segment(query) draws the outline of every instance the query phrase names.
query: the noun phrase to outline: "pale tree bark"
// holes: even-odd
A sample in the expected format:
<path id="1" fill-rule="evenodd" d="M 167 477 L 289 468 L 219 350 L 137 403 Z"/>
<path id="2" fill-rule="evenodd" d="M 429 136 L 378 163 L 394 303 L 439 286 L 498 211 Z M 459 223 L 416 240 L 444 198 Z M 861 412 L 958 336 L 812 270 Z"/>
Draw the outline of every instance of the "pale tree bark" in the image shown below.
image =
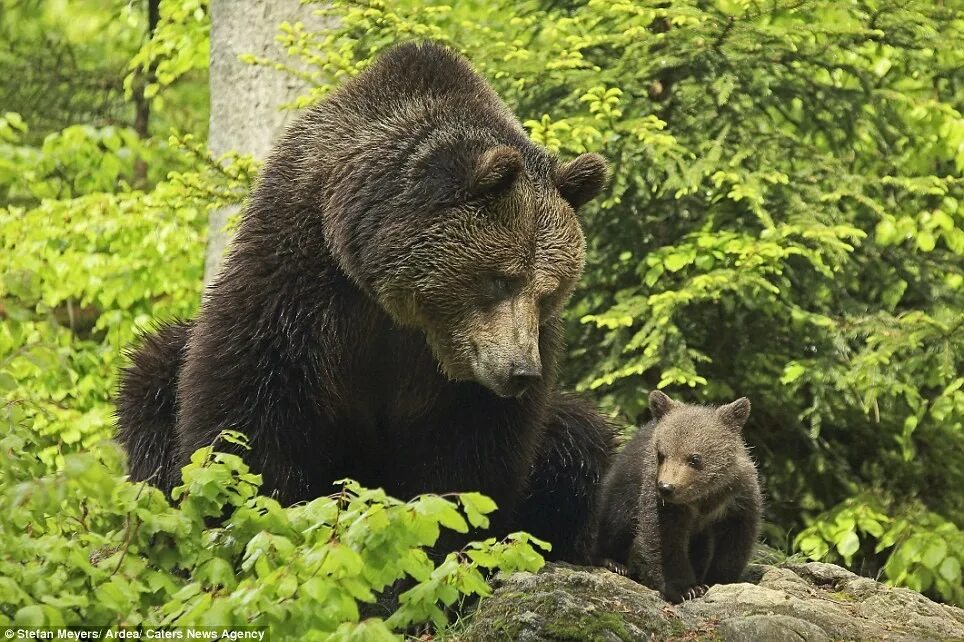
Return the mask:
<path id="1" fill-rule="evenodd" d="M 301 4 L 300 0 L 212 0 L 210 6 L 211 15 L 209 148 L 215 157 L 232 150 L 263 159 L 286 124 L 296 117 L 298 113 L 280 108 L 304 91 L 304 84 L 290 75 L 264 66 L 256 66 L 242 62 L 238 56 L 245 54 L 276 59 L 283 54 L 274 40 L 280 23 L 301 21 L 310 29 L 323 29 L 323 20 L 313 15 L 313 8 Z M 237 206 L 215 210 L 209 217 L 209 238 L 206 253 L 204 282 L 208 285 L 218 272 L 227 243 L 227 236 L 224 229 L 226 220 L 237 211 Z"/>

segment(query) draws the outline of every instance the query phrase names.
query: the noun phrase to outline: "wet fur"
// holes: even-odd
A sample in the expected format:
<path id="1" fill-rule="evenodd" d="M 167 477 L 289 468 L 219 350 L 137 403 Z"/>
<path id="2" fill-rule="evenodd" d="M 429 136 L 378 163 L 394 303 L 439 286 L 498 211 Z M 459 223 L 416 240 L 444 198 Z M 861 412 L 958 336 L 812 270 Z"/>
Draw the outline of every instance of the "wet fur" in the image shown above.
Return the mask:
<path id="1" fill-rule="evenodd" d="M 401 45 L 304 115 L 285 134 L 266 163 L 219 277 L 207 288 L 197 320 L 163 327 L 133 350 L 131 366 L 122 373 L 118 404 L 119 439 L 127 446 L 133 479 L 153 479 L 166 490 L 179 482 L 179 471 L 197 448 L 211 444 L 222 429 L 245 432 L 252 446 L 245 460 L 264 477 L 263 490 L 287 504 L 330 493 L 332 480 L 349 477 L 404 498 L 426 492 L 483 491 L 500 505 L 494 528 L 498 533 L 524 526 L 557 545 L 555 557 L 577 562 L 587 560 L 594 502 L 611 450 L 612 430 L 587 403 L 555 393 L 557 357 L 562 347 L 558 314 L 582 268 L 584 242 L 573 209 L 598 191 L 605 168 L 595 156 L 565 166 L 531 143 L 509 110 L 462 58 L 439 45 Z M 476 299 L 478 271 L 493 267 L 523 276 L 518 297 L 536 298 L 557 287 L 531 332 L 541 358 L 542 378 L 519 397 L 501 398 L 466 375 L 467 338 L 483 332 Z M 492 146 L 510 149 L 482 157 Z"/>
<path id="2" fill-rule="evenodd" d="M 740 434 L 741 420 L 727 416 L 725 410 L 675 403 L 663 404 L 662 393 L 654 393 L 654 420 L 640 428 L 624 449 L 614 457 L 612 467 L 602 486 L 598 537 L 594 557 L 597 563 L 623 573 L 652 588 L 659 589 L 670 602 L 702 596 L 708 585 L 738 582 L 758 538 L 763 501 L 756 470 Z M 676 475 L 686 487 L 683 503 L 669 503 L 657 491 L 657 481 L 677 472 L 665 470 L 674 460 L 683 461 L 693 452 L 702 455 L 705 469 Z M 667 458 L 661 469 L 656 452 L 663 451 Z"/>

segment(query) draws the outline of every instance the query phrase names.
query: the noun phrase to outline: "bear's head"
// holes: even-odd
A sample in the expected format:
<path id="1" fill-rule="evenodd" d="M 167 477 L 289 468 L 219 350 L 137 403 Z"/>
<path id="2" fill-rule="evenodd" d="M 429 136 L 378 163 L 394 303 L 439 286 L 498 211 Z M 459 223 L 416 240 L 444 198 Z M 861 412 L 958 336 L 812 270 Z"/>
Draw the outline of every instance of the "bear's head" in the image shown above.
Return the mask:
<path id="1" fill-rule="evenodd" d="M 650 407 L 657 423 L 654 429 L 650 456 L 657 458 L 657 490 L 664 501 L 677 504 L 696 505 L 705 502 L 711 503 L 731 490 L 734 485 L 734 477 L 739 474 L 738 458 L 747 456 L 741 432 L 750 412 L 750 401 L 745 397 L 716 408 L 685 404 L 674 401 L 661 391 L 653 391 L 650 396 Z"/>
<path id="2" fill-rule="evenodd" d="M 372 295 L 397 324 L 422 330 L 442 372 L 452 380 L 475 381 L 502 397 L 520 396 L 544 375 L 540 336 L 553 333 L 561 310 L 582 272 L 586 245 L 575 210 L 595 196 L 606 183 L 607 163 L 598 154 L 584 154 L 564 164 L 530 142 L 519 129 L 497 138 L 489 129 L 467 128 L 437 132 L 413 143 L 390 187 L 373 198 L 366 193 L 364 205 L 357 199 L 353 205 L 365 214 L 352 219 L 350 233 L 333 239 L 336 257 L 349 275 Z"/>
<path id="3" fill-rule="evenodd" d="M 474 380 L 502 397 L 519 396 L 544 374 L 541 335 L 556 320 L 582 272 L 586 246 L 575 210 L 598 193 L 606 179 L 606 164 L 600 156 L 588 153 L 562 165 L 536 154 L 529 164 L 514 146 L 494 144 L 452 152 L 451 148 L 428 160 L 427 174 L 460 183 L 437 186 L 436 192 L 458 195 L 425 220 L 423 229 L 413 230 L 406 254 L 407 276 L 402 279 L 387 278 L 379 283 L 383 303 L 399 321 L 422 329 L 444 373 L 454 380 Z M 425 186 L 425 198 L 431 203 L 433 186 Z"/>

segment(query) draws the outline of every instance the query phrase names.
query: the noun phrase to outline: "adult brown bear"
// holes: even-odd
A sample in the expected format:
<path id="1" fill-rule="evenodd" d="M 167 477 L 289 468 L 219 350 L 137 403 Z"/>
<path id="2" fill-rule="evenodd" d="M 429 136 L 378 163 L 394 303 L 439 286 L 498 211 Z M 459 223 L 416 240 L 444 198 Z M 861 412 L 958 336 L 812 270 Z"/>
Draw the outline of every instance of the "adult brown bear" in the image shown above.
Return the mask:
<path id="1" fill-rule="evenodd" d="M 399 45 L 292 124 L 267 160 L 219 277 L 208 288 L 196 321 L 165 326 L 142 342 L 122 376 L 118 406 L 120 438 L 130 455 L 131 476 L 171 488 L 191 453 L 227 428 L 243 431 L 250 439 L 249 465 L 264 476 L 264 490 L 287 504 L 330 493 L 332 480 L 349 477 L 404 498 L 425 492 L 482 490 L 501 506 L 495 529 L 525 529 L 554 543 L 553 558 L 585 560 L 597 487 L 608 464 L 612 440 L 610 428 L 589 406 L 554 391 L 561 344 L 559 313 L 580 275 L 584 260 L 584 239 L 574 210 L 597 194 L 605 182 L 606 165 L 600 156 L 587 153 L 563 165 L 530 141 L 512 113 L 462 57 L 437 43 Z"/>

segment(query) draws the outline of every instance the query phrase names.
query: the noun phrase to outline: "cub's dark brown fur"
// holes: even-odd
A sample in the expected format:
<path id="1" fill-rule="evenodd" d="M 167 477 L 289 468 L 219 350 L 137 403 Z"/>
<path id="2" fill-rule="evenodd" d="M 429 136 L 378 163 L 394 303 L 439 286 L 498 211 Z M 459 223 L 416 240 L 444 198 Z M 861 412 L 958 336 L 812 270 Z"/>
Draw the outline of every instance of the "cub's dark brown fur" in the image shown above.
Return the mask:
<path id="1" fill-rule="evenodd" d="M 578 562 L 585 555 L 597 487 L 608 463 L 611 430 L 589 405 L 556 392 L 556 371 L 561 342 L 559 314 L 583 269 L 585 242 L 574 210 L 594 196 L 604 184 L 607 166 L 597 154 L 586 154 L 564 164 L 531 142 L 509 109 L 461 56 L 436 44 L 405 44 L 394 48 L 307 113 L 288 130 L 266 162 L 220 276 L 208 287 L 196 321 L 165 328 L 139 345 L 121 382 L 118 424 L 136 479 L 157 476 L 169 489 L 194 450 L 211 443 L 222 429 L 239 429 L 250 438 L 249 464 L 264 476 L 264 489 L 288 504 L 331 492 L 331 482 L 347 476 L 405 498 L 423 492 L 481 490 L 494 498 L 501 508 L 498 529 L 525 528 L 554 542 L 556 556 Z"/>
<path id="2" fill-rule="evenodd" d="M 737 582 L 746 565 L 759 535 L 762 501 L 756 469 L 740 433 L 750 413 L 750 401 L 744 397 L 719 409 L 676 403 L 663 393 L 655 390 L 649 398 L 654 420 L 642 428 L 615 458 L 601 490 L 600 523 L 595 554 L 596 561 L 662 592 L 667 599 L 674 602 L 703 595 L 708 585 Z"/>

